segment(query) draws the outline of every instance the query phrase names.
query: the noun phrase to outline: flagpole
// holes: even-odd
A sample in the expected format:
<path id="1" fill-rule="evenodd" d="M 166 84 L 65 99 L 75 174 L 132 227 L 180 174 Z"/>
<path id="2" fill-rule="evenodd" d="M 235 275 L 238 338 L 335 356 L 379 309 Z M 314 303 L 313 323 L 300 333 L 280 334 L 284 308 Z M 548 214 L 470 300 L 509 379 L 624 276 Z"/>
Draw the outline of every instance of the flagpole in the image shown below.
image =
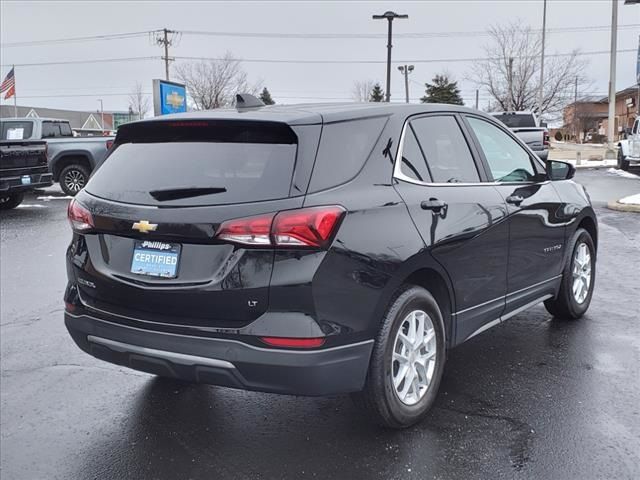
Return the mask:
<path id="1" fill-rule="evenodd" d="M 17 89 L 16 84 L 15 69 L 15 65 L 12 66 L 14 77 L 14 117 L 18 118 L 17 111 Z"/>

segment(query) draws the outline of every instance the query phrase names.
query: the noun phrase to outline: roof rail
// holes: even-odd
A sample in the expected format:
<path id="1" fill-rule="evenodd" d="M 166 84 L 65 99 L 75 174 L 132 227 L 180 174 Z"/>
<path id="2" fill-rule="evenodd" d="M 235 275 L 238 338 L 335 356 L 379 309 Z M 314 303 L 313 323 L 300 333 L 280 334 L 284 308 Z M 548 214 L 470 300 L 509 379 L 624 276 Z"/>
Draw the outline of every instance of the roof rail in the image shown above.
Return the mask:
<path id="1" fill-rule="evenodd" d="M 266 105 L 258 98 L 253 95 L 245 93 L 236 94 L 236 107 L 238 110 L 250 108 L 258 108 Z"/>

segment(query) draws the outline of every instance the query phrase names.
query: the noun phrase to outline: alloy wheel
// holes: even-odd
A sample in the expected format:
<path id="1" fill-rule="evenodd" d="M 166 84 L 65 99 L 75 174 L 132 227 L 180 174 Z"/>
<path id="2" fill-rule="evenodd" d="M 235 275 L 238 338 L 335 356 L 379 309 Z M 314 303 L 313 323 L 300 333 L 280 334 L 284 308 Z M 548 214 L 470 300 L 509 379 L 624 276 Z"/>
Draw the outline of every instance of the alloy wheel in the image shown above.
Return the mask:
<path id="1" fill-rule="evenodd" d="M 77 170 L 71 169 L 65 175 L 64 181 L 66 186 L 69 191 L 76 193 L 80 191 L 85 185 L 86 181 L 85 175 L 81 171 Z"/>
<path id="2" fill-rule="evenodd" d="M 588 295 L 591 284 L 591 255 L 588 247 L 586 243 L 579 243 L 574 252 L 572 277 L 573 279 L 572 290 L 575 301 L 579 304 L 583 304 Z"/>
<path id="3" fill-rule="evenodd" d="M 424 397 L 432 380 L 435 369 L 437 348 L 435 328 L 431 319 L 427 313 L 421 310 L 416 310 L 409 313 L 402 322 L 397 332 L 394 344 L 392 362 L 392 382 L 394 391 L 400 401 L 407 405 L 415 405 Z"/>

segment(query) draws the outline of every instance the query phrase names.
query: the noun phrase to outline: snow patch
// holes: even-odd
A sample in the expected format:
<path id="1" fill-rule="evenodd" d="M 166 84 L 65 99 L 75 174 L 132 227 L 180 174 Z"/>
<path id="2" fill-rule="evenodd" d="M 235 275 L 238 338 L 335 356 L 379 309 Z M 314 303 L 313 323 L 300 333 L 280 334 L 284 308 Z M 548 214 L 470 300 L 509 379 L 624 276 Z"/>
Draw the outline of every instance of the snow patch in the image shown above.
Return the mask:
<path id="1" fill-rule="evenodd" d="M 622 198 L 622 199 L 618 200 L 618 203 L 630 205 L 639 205 L 640 207 L 640 193 L 636 194 Z"/>
<path id="2" fill-rule="evenodd" d="M 40 200 L 47 202 L 53 200 L 69 200 L 73 198 L 74 197 L 68 196 L 54 196 L 50 195 L 48 196 L 38 196 L 37 199 Z"/>
<path id="3" fill-rule="evenodd" d="M 640 179 L 640 177 L 639 176 L 629 172 L 622 170 L 614 168 L 609 168 L 606 172 L 612 173 L 625 178 L 636 179 Z"/>
<path id="4" fill-rule="evenodd" d="M 19 205 L 15 208 L 48 208 L 44 205 L 38 204 L 22 204 L 20 205 Z"/>

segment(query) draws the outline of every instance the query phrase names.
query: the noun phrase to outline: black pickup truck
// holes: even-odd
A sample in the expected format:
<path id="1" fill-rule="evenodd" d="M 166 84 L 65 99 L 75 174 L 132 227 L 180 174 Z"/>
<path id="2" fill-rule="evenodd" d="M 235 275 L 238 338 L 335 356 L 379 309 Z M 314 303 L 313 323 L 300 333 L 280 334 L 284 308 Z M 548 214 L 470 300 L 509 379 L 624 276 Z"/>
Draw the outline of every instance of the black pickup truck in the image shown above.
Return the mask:
<path id="1" fill-rule="evenodd" d="M 47 158 L 47 145 L 45 141 L 20 140 L 0 140 L 0 210 L 7 210 L 17 207 L 22 201 L 27 191 L 52 185 L 52 176 L 49 172 Z"/>

